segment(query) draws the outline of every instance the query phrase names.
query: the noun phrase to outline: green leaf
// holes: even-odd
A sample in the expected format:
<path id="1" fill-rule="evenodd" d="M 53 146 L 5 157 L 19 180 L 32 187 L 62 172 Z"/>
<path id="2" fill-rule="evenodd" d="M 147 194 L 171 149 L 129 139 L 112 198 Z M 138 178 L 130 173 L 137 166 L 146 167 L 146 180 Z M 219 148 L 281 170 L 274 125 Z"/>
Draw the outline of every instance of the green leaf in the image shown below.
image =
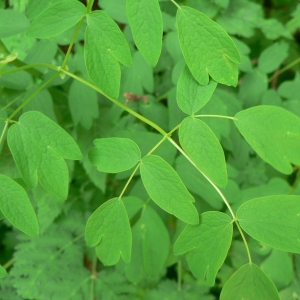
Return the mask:
<path id="1" fill-rule="evenodd" d="M 143 211 L 139 220 L 134 226 L 132 230 L 133 239 L 132 254 L 131 262 L 126 267 L 126 274 L 129 279 L 134 282 L 139 282 L 143 277 L 149 279 L 158 279 L 158 277 L 162 272 L 169 254 L 170 243 L 170 239 L 168 231 L 162 220 L 159 216 L 150 206 L 146 206 Z"/>
<path id="2" fill-rule="evenodd" d="M 237 212 L 237 218 L 243 230 L 255 239 L 280 250 L 298 253 L 300 253 L 300 241 L 299 237 L 300 225 L 300 196 L 286 195 L 277 195 L 275 196 L 271 196 L 256 198 L 246 202 L 240 206 Z"/>
<path id="3" fill-rule="evenodd" d="M 121 256 L 127 264 L 131 258 L 131 247 L 132 239 L 130 225 L 125 207 L 121 199 L 117 198 L 114 198 L 109 200 L 96 209 L 87 222 L 85 230 L 85 236 L 86 242 L 89 247 L 96 247 L 96 251 L 98 258 L 102 261 L 104 265 L 113 265 L 117 263 Z"/>
<path id="4" fill-rule="evenodd" d="M 300 164 L 300 118 L 292 113 L 282 108 L 273 106 L 266 106 L 262 105 L 244 110 L 236 114 L 234 122 L 237 127 L 246 140 L 262 159 L 270 164 L 279 171 L 285 174 L 290 174 L 293 170 L 291 163 L 298 165 Z"/>
<path id="5" fill-rule="evenodd" d="M 42 186 L 49 192 L 65 200 L 68 193 L 68 188 L 69 172 L 66 164 L 63 158 L 74 160 L 78 160 L 82 158 L 81 152 L 73 138 L 58 125 L 40 112 L 34 111 L 24 113 L 19 119 L 19 122 L 11 126 L 8 132 L 8 145 L 18 168 L 26 184 L 31 188 L 37 187 L 38 179 Z"/>
<path id="6" fill-rule="evenodd" d="M 188 191 L 179 177 L 172 167 L 159 156 L 149 155 L 142 159 L 142 163 L 140 169 L 141 177 L 144 185 L 149 195 L 156 204 L 169 213 L 174 215 L 181 220 L 189 224 L 195 225 L 199 223 L 199 218 L 198 211 L 192 203 L 195 201 L 192 195 Z"/>
<path id="7" fill-rule="evenodd" d="M 186 257 L 190 268 L 194 276 L 201 280 L 206 279 L 210 287 L 214 285 L 217 273 L 223 264 L 231 244 L 233 228 L 232 225 L 232 219 L 226 214 L 218 212 L 206 212 L 200 215 L 200 221 L 199 225 L 188 225 L 181 233 L 175 243 L 174 250 L 175 255 L 181 255 L 188 252 Z"/>
<path id="8" fill-rule="evenodd" d="M 0 209 L 3 214 L 11 224 L 26 234 L 32 237 L 37 237 L 39 234 L 39 227 L 37 217 L 34 210 L 32 205 L 24 189 L 12 179 L 4 175 L 0 175 Z"/>
<path id="9" fill-rule="evenodd" d="M 248 263 L 243 266 L 235 272 L 231 278 L 226 282 L 223 288 L 220 296 L 220 300 L 239 300 L 243 299 L 268 300 L 280 300 L 279 295 L 276 288 L 274 284 L 266 275 L 257 265 Z"/>
<path id="10" fill-rule="evenodd" d="M 205 86 L 201 85 L 195 80 L 187 66 L 185 66 L 180 76 L 177 86 L 177 103 L 181 110 L 187 114 L 192 115 L 200 109 L 209 101 L 217 86 L 217 82 L 210 80 L 209 84 Z"/>
<path id="11" fill-rule="evenodd" d="M 259 70 L 266 74 L 275 71 L 282 63 L 288 56 L 289 54 L 288 49 L 289 51 L 289 44 L 286 42 L 282 42 L 280 43 L 278 42 L 273 44 L 264 50 L 260 55 L 258 61 L 258 66 Z"/>
<path id="12" fill-rule="evenodd" d="M 85 129 L 89 130 L 92 126 L 93 120 L 99 117 L 98 99 L 97 92 L 87 86 L 76 80 L 74 80 L 70 87 L 68 100 L 71 113 L 73 120 L 76 125 L 80 123 Z"/>
<path id="13" fill-rule="evenodd" d="M 149 64 L 154 67 L 157 63 L 160 55 L 162 46 L 163 24 L 162 17 L 158 0 L 127 0 L 126 4 L 126 8 L 128 20 L 131 28 L 133 37 L 137 47 L 144 57 Z"/>
<path id="14" fill-rule="evenodd" d="M 123 34 L 117 24 L 103 11 L 95 11 L 90 14 L 87 19 L 88 24 L 85 35 L 84 57 L 88 74 L 97 86 L 107 95 L 114 98 L 118 98 L 120 86 L 121 70 L 118 61 L 126 66 L 132 65 L 132 60 L 130 50 L 127 42 Z"/>
<path id="15" fill-rule="evenodd" d="M 7 272 L 5 268 L 0 265 L 0 279 L 6 277 L 7 276 Z"/>
<path id="16" fill-rule="evenodd" d="M 7 10 L 0 10 L 0 38 L 3 38 L 18 34 L 24 32 L 29 26 L 29 21 L 24 14 L 21 13 L 17 11 L 11 10 L 5 9 Z"/>
<path id="17" fill-rule="evenodd" d="M 95 139 L 94 142 L 95 147 L 92 148 L 89 153 L 89 158 L 92 164 L 96 166 L 99 171 L 109 173 L 116 173 L 124 171 L 130 169 L 137 164 L 137 163 L 141 158 L 141 153 L 139 148 L 136 143 L 129 139 L 125 138 L 104 138 L 100 139 Z"/>
<path id="18" fill-rule="evenodd" d="M 70 0 L 56 3 L 45 10 L 39 15 L 34 19 L 27 31 L 27 36 L 31 37 L 40 38 L 47 38 L 52 37 L 58 35 L 63 32 L 70 28 L 78 22 L 86 13 L 86 9 L 84 5 L 78 1 Z"/>
<path id="19" fill-rule="evenodd" d="M 50 1 L 46 0 L 29 0 L 28 3 L 27 10 L 26 8 L 26 13 L 27 17 L 31 20 L 35 19 L 35 18 L 49 7 L 52 5 L 53 5 L 58 2 L 62 2 L 62 0 L 54 0 Z"/>
<path id="20" fill-rule="evenodd" d="M 109 16 L 115 20 L 120 23 L 127 24 L 128 22 L 126 12 L 126 0 L 101 0 L 101 2 L 99 2 L 99 6 L 105 11 L 106 11 Z"/>
<path id="21" fill-rule="evenodd" d="M 191 8 L 182 6 L 177 12 L 177 25 L 180 44 L 184 58 L 194 78 L 202 85 L 208 85 L 209 81 L 209 75 L 217 82 L 231 86 L 236 86 L 238 78 L 238 69 L 236 64 L 240 62 L 240 55 L 235 45 L 223 28 L 202 13 Z"/>
<path id="22" fill-rule="evenodd" d="M 180 144 L 190 158 L 191 158 L 198 168 L 216 184 L 223 187 L 227 184 L 227 172 L 225 158 L 222 146 L 213 132 L 203 121 L 192 117 L 187 117 L 181 124 L 179 134 Z"/>

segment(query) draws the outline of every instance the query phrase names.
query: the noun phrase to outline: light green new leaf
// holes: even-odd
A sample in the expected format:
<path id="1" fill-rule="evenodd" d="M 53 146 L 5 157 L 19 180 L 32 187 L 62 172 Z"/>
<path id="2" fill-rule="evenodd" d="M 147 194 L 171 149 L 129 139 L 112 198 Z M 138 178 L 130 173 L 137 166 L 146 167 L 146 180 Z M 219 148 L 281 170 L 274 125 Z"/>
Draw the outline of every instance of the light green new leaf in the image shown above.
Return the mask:
<path id="1" fill-rule="evenodd" d="M 73 119 L 75 124 L 81 123 L 84 128 L 88 130 L 92 127 L 93 119 L 99 118 L 99 113 L 97 92 L 89 87 L 76 80 L 74 80 L 70 87 L 68 100 L 71 113 Z"/>
<path id="2" fill-rule="evenodd" d="M 227 184 L 227 172 L 225 159 L 223 150 L 217 138 L 209 126 L 200 120 L 192 117 L 188 117 L 180 125 L 179 137 L 181 146 L 190 158 L 191 158 L 198 168 L 216 184 L 223 187 Z"/>
<path id="3" fill-rule="evenodd" d="M 144 277 L 150 279 L 157 279 L 162 272 L 169 254 L 170 240 L 169 233 L 160 217 L 150 206 L 146 206 L 143 211 L 139 220 L 134 226 L 132 230 L 133 239 L 132 256 L 131 262 L 126 267 L 126 274 L 129 279 L 135 283 L 140 281 Z"/>
<path id="4" fill-rule="evenodd" d="M 189 225 L 182 231 L 175 243 L 174 250 L 175 255 L 181 255 L 188 252 L 186 257 L 190 268 L 194 276 L 201 280 L 207 278 L 208 285 L 212 286 L 214 285 L 216 276 L 218 271 L 223 264 L 231 244 L 233 228 L 232 225 L 232 219 L 226 214 L 218 212 L 205 212 L 200 217 L 200 224 L 195 226 Z"/>
<path id="5" fill-rule="evenodd" d="M 300 241 L 299 237 L 300 227 L 300 196 L 286 195 L 277 195 L 275 196 L 271 196 L 256 198 L 246 202 L 240 206 L 237 212 L 237 217 L 242 229 L 255 239 L 280 250 L 291 252 L 300 253 Z"/>
<path id="6" fill-rule="evenodd" d="M 144 185 L 149 195 L 156 204 L 169 213 L 175 215 L 176 217 L 189 224 L 195 225 L 199 223 L 199 217 L 197 209 L 192 203 L 195 201 L 192 195 L 190 194 L 178 175 L 170 165 L 160 157 L 155 155 L 148 155 L 142 159 L 142 163 L 140 169 L 141 177 Z"/>
<path id="7" fill-rule="evenodd" d="M 210 80 L 209 84 L 205 86 L 201 85 L 195 80 L 187 66 L 185 66 L 180 76 L 177 86 L 177 103 L 181 110 L 187 114 L 192 115 L 205 105 L 210 99 L 216 88 L 217 84 L 214 80 Z"/>
<path id="8" fill-rule="evenodd" d="M 274 284 L 267 276 L 257 265 L 248 263 L 244 265 L 234 273 L 232 277 L 226 282 L 223 288 L 220 296 L 220 300 L 239 300 L 243 299 L 254 300 L 280 300 L 278 292 Z"/>
<path id="9" fill-rule="evenodd" d="M 34 19 L 27 31 L 27 36 L 31 37 L 40 38 L 47 38 L 52 37 L 58 35 L 63 32 L 75 25 L 86 13 L 86 9 L 84 5 L 78 1 L 70 0 L 56 3 L 44 11 Z"/>
<path id="10" fill-rule="evenodd" d="M 126 8 L 128 20 L 131 28 L 133 37 L 137 47 L 144 57 L 149 64 L 154 67 L 157 63 L 161 52 L 162 44 L 163 24 L 161 12 L 158 0 L 127 0 L 126 4 Z"/>
<path id="11" fill-rule="evenodd" d="M 29 21 L 24 14 L 14 10 L 10 10 L 6 9 L 7 10 L 0 10 L 0 38 L 3 38 L 11 36 L 23 32 L 28 28 L 30 23 Z"/>
<path id="12" fill-rule="evenodd" d="M 125 138 L 104 138 L 100 139 L 95 139 L 94 142 L 95 147 L 92 148 L 89 153 L 89 158 L 92 164 L 96 166 L 99 171 L 109 173 L 116 173 L 124 171 L 130 169 L 137 164 L 137 163 L 141 158 L 141 153 L 139 148 L 136 143 L 129 139 Z"/>
<path id="13" fill-rule="evenodd" d="M 0 279 L 6 277 L 7 276 L 7 272 L 5 268 L 0 265 Z"/>
<path id="14" fill-rule="evenodd" d="M 121 256 L 127 264 L 131 258 L 131 248 L 132 238 L 130 226 L 127 213 L 124 205 L 121 199 L 117 198 L 114 198 L 109 200 L 103 204 L 97 209 L 94 212 L 90 217 L 87 222 L 85 230 L 85 236 L 86 242 L 89 247 L 96 247 L 96 251 L 98 258 L 102 261 L 104 265 L 113 265 L 117 263 Z"/>
<path id="15" fill-rule="evenodd" d="M 180 44 L 184 58 L 194 78 L 202 85 L 208 85 L 209 81 L 209 75 L 217 82 L 231 86 L 236 86 L 238 79 L 238 70 L 237 65 L 240 61 L 240 55 L 234 43 L 224 29 L 201 12 L 191 8 L 183 6 L 177 12 L 177 25 Z"/>
<path id="16" fill-rule="evenodd" d="M 65 200 L 68 193 L 68 186 L 69 174 L 67 166 L 63 158 L 74 160 L 78 160 L 82 158 L 81 152 L 73 138 L 58 125 L 50 119 L 41 113 L 36 111 L 25 112 L 19 119 L 19 122 L 10 127 L 7 138 L 9 147 L 18 168 L 26 184 L 31 188 L 37 187 L 38 179 L 42 186 L 49 192 Z"/>
<path id="17" fill-rule="evenodd" d="M 39 234 L 39 226 L 36 214 L 34 210 L 30 200 L 27 195 L 24 189 L 12 179 L 4 175 L 0 175 L 0 209 L 3 214 L 11 224 L 26 234 L 32 237 L 37 237 Z"/>
<path id="18" fill-rule="evenodd" d="M 292 113 L 282 108 L 273 106 L 266 106 L 262 105 L 244 110 L 236 114 L 234 122 L 237 127 L 246 140 L 250 145 L 258 154 L 261 158 L 270 164 L 279 171 L 285 174 L 289 174 L 294 170 L 290 164 L 300 165 L 300 118 Z"/>
<path id="19" fill-rule="evenodd" d="M 84 55 L 87 71 L 90 77 L 99 88 L 107 95 L 114 98 L 118 98 L 120 86 L 121 70 L 118 61 L 126 66 L 132 65 L 132 58 L 128 44 L 123 34 L 117 24 L 108 16 L 106 12 L 97 10 L 91 13 L 87 19 L 88 24 L 85 35 Z"/>

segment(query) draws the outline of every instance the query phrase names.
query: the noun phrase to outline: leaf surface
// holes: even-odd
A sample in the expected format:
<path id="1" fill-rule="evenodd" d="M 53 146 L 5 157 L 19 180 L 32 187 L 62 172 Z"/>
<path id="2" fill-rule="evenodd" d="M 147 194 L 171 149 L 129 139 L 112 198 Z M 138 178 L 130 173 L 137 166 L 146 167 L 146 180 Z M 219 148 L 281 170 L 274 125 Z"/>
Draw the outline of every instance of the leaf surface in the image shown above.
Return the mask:
<path id="1" fill-rule="evenodd" d="M 78 1 L 71 0 L 69 1 L 64 1 L 56 3 L 45 10 L 39 15 L 34 19 L 27 31 L 27 36 L 31 37 L 40 38 L 47 38 L 52 37 L 58 35 L 63 32 L 75 25 L 86 13 L 86 9 L 84 5 Z"/>
<path id="2" fill-rule="evenodd" d="M 299 237 L 300 225 L 300 196 L 288 195 L 274 195 L 276 196 L 271 196 L 256 198 L 248 201 L 241 205 L 237 212 L 237 217 L 242 229 L 255 239 L 280 250 L 298 253 L 300 253 L 300 241 Z"/>
<path id="3" fill-rule="evenodd" d="M 182 122 L 180 126 L 179 137 L 181 146 L 201 171 L 210 178 L 213 182 L 222 187 L 224 187 L 227 183 L 227 172 L 225 159 L 223 150 L 221 145 L 217 138 L 211 129 L 202 121 L 198 119 L 192 117 L 188 117 Z"/>
<path id="4" fill-rule="evenodd" d="M 96 251 L 98 258 L 102 261 L 104 265 L 113 265 L 117 263 L 121 256 L 127 264 L 131 258 L 131 248 L 132 238 L 130 226 L 127 213 L 124 205 L 121 199 L 117 198 L 109 200 L 96 209 L 87 222 L 85 230 L 85 236 L 86 242 L 89 247 L 96 247 Z"/>
<path id="5" fill-rule="evenodd" d="M 63 158 L 74 160 L 78 160 L 82 158 L 81 152 L 73 138 L 58 125 L 40 112 L 34 111 L 23 113 L 17 124 L 12 125 L 8 132 L 8 145 L 18 168 L 26 184 L 31 188 L 37 187 L 38 179 L 46 190 L 63 199 L 67 198 L 68 190 L 68 184 L 69 174 L 67 166 Z"/>
<path id="6" fill-rule="evenodd" d="M 235 45 L 224 29 L 205 15 L 198 11 L 189 7 L 182 6 L 177 12 L 177 25 L 180 44 L 184 58 L 194 78 L 202 85 L 207 85 L 209 82 L 209 75 L 217 82 L 231 86 L 236 86 L 238 78 L 238 70 L 237 65 L 240 61 L 240 55 Z"/>
<path id="7" fill-rule="evenodd" d="M 144 57 L 149 64 L 154 67 L 157 63 L 160 55 L 162 46 L 163 24 L 162 17 L 158 0 L 127 0 L 126 4 L 126 8 L 128 20 L 131 28 L 133 37 L 137 47 Z"/>
<path id="8" fill-rule="evenodd" d="M 99 88 L 107 95 L 116 99 L 119 95 L 121 72 L 119 62 L 126 66 L 132 65 L 132 58 L 128 44 L 123 34 L 117 24 L 103 11 L 95 11 L 88 15 L 87 21 L 88 25 L 86 30 L 85 37 L 84 55 L 87 71 L 90 77 Z"/>
<path id="9" fill-rule="evenodd" d="M 92 148 L 89 153 L 89 158 L 92 164 L 96 166 L 99 171 L 109 173 L 116 173 L 124 171 L 130 169 L 137 164 L 137 163 L 141 158 L 141 153 L 139 148 L 136 143 L 129 139 L 125 138 L 104 138 L 100 139 L 95 139 L 94 142 L 95 147 Z"/>
<path id="10" fill-rule="evenodd" d="M 206 279 L 210 286 L 214 285 L 216 276 L 218 271 L 223 264 L 231 244 L 233 228 L 232 225 L 232 219 L 226 214 L 218 212 L 206 212 L 200 215 L 200 223 L 197 225 L 188 225 L 181 233 L 175 243 L 174 248 L 174 253 L 177 255 L 187 254 L 186 258 L 190 268 L 194 276 L 201 280 Z"/>
<path id="11" fill-rule="evenodd" d="M 195 225 L 199 223 L 199 217 L 197 209 L 192 203 L 195 201 L 193 197 L 188 191 L 179 177 L 172 167 L 160 157 L 155 155 L 148 155 L 142 159 L 142 162 L 140 170 L 142 181 L 149 195 L 156 204 L 169 213 L 174 215 L 186 223 Z"/>
<path id="12" fill-rule="evenodd" d="M 294 170 L 290 164 L 300 165 L 300 118 L 292 113 L 282 108 L 273 106 L 261 105 L 260 106 L 254 107 L 241 111 L 235 115 L 234 123 L 249 144 L 258 154 L 261 158 L 270 164 L 279 171 L 285 174 L 289 174 Z"/>
<path id="13" fill-rule="evenodd" d="M 181 110 L 187 114 L 192 115 L 204 106 L 210 99 L 216 88 L 217 84 L 214 80 L 210 80 L 209 84 L 205 86 L 201 85 L 195 80 L 187 66 L 185 66 L 181 73 L 177 86 L 177 103 Z"/>
<path id="14" fill-rule="evenodd" d="M 14 10 L 7 10 L 9 9 L 3 10 L 1 8 L 0 13 L 0 38 L 3 38 L 18 34 L 25 31 L 29 26 L 29 21 L 24 14 Z"/>
<path id="15" fill-rule="evenodd" d="M 0 265 L 0 279 L 6 277 L 7 275 L 6 269 Z"/>
<path id="16" fill-rule="evenodd" d="M 225 284 L 223 288 L 220 296 L 220 300 L 239 300 L 243 299 L 268 300 L 280 300 L 279 295 L 276 288 L 274 284 L 267 276 L 257 265 L 248 263 L 244 265 L 234 273 L 231 277 Z"/>
<path id="17" fill-rule="evenodd" d="M 26 234 L 32 237 L 37 237 L 39 234 L 39 226 L 36 214 L 34 210 L 30 200 L 27 195 L 24 189 L 12 179 L 4 175 L 0 175 L 0 209 L 3 214 L 11 224 Z"/>

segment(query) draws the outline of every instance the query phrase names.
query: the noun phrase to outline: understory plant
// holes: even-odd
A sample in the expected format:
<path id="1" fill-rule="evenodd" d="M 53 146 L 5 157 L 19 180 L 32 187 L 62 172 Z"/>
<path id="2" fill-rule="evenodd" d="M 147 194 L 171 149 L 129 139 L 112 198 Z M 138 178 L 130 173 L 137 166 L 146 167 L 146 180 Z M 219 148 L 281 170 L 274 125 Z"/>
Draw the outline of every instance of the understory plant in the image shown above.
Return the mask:
<path id="1" fill-rule="evenodd" d="M 106 0 L 95 1 L 58 0 L 9 0 L 0 3 L 0 300 L 32 299 L 39 300 L 58 299 L 190 299 L 253 300 L 300 299 L 300 185 L 300 99 L 299 50 L 300 5 L 297 1 L 205 0 Z"/>

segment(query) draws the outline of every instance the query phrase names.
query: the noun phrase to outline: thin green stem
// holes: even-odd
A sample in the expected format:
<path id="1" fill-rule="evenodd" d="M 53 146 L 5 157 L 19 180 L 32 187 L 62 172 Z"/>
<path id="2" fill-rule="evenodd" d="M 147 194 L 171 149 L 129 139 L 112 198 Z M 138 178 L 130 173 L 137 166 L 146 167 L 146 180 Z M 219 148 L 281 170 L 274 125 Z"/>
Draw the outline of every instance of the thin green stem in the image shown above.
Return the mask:
<path id="1" fill-rule="evenodd" d="M 179 5 L 173 0 L 171 0 L 172 3 L 176 6 L 177 6 L 178 9 L 181 9 Z"/>
<path id="2" fill-rule="evenodd" d="M 61 70 L 61 72 L 77 80 L 90 87 L 104 96 L 112 102 L 134 116 L 150 126 L 155 129 L 163 135 L 167 135 L 167 133 L 160 127 L 155 123 L 134 111 L 124 104 L 123 104 L 117 100 L 107 95 L 99 88 L 93 84 L 83 79 L 72 73 L 65 70 Z"/>
<path id="3" fill-rule="evenodd" d="M 194 117 L 200 117 L 198 118 L 203 117 L 208 117 L 221 118 L 235 120 L 237 119 L 234 117 L 227 116 L 221 115 L 194 115 Z"/>
<path id="4" fill-rule="evenodd" d="M 141 163 L 140 161 L 136 167 L 127 181 L 119 197 L 119 199 L 121 199 L 126 190 L 135 174 L 138 170 L 141 164 Z"/>
<path id="5" fill-rule="evenodd" d="M 300 62 L 300 57 L 298 58 L 280 70 L 278 71 L 269 78 L 268 82 L 270 82 L 276 77 L 277 77 L 284 72 Z"/>
<path id="6" fill-rule="evenodd" d="M 235 219 L 234 221 L 242 237 L 247 253 L 248 257 L 249 263 L 252 264 L 252 260 L 250 250 L 246 239 L 241 227 L 240 228 L 240 223 L 239 225 L 238 220 Z"/>
<path id="7" fill-rule="evenodd" d="M 52 76 L 43 84 L 32 94 L 12 113 L 9 117 L 9 121 L 10 120 L 21 110 L 32 100 L 35 96 L 51 82 L 57 77 L 59 76 L 59 73 L 57 73 Z"/>
<path id="8" fill-rule="evenodd" d="M 67 62 L 73 46 L 75 42 L 77 36 L 84 20 L 85 18 L 85 16 L 84 15 L 78 23 L 74 34 L 70 43 L 66 54 L 62 65 L 61 68 L 64 69 L 65 69 Z"/>
<path id="9" fill-rule="evenodd" d="M 95 0 L 87 0 L 88 4 L 87 5 L 87 14 L 89 14 L 91 12 L 94 1 Z"/>
<path id="10" fill-rule="evenodd" d="M 200 170 L 192 160 L 185 152 L 173 139 L 169 138 L 167 139 L 179 150 L 194 167 L 200 172 L 213 187 L 218 193 L 224 202 L 233 218 L 233 220 L 238 228 L 240 232 L 246 248 L 247 254 L 248 252 L 249 263 L 252 263 L 252 261 L 249 249 L 248 244 L 242 231 L 235 215 L 229 203 L 224 195 L 221 191 L 212 181 L 207 175 Z"/>
<path id="11" fill-rule="evenodd" d="M 182 290 L 182 262 L 180 258 L 177 263 L 177 290 L 180 291 Z"/>
<path id="12" fill-rule="evenodd" d="M 13 266 L 14 261 L 15 263 L 15 258 L 11 258 L 10 260 L 3 265 L 4 269 L 8 269 L 12 264 Z"/>
<path id="13" fill-rule="evenodd" d="M 9 122 L 10 121 L 6 120 L 5 125 L 2 131 L 2 133 L 0 139 L 0 146 L 3 140 L 4 140 L 5 134 L 8 128 Z"/>
<path id="14" fill-rule="evenodd" d="M 169 92 L 168 90 L 166 93 L 165 91 L 165 93 L 161 95 L 156 98 L 157 101 L 160 101 L 164 99 L 168 96 Z"/>
<path id="15" fill-rule="evenodd" d="M 15 68 L 1 72 L 0 75 L 1 76 L 9 74 L 20 71 L 28 69 L 30 69 L 38 67 L 42 67 L 52 69 L 56 71 L 59 71 L 59 67 L 50 64 L 44 63 L 37 63 L 33 64 L 30 64 L 22 66 L 21 67 Z"/>

